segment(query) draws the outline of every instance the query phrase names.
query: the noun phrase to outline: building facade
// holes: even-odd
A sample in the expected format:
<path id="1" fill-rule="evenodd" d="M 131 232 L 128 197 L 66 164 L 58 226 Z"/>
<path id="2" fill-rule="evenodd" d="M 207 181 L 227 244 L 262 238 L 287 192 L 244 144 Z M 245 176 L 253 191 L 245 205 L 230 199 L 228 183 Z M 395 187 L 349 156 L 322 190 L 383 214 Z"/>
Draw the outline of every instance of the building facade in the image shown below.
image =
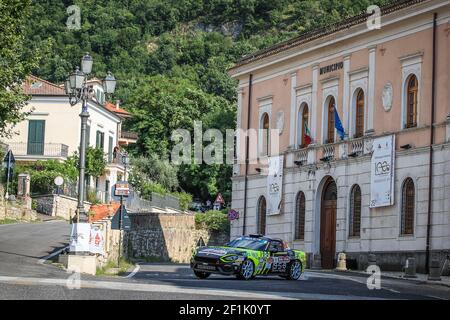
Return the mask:
<path id="1" fill-rule="evenodd" d="M 9 139 L 4 141 L 12 151 L 17 161 L 24 163 L 53 159 L 62 162 L 79 150 L 81 130 L 80 123 L 81 102 L 72 107 L 62 87 L 31 75 L 24 83 L 24 92 L 32 97 L 24 111 L 29 112 L 26 119 L 14 127 L 15 134 Z M 99 199 L 107 203 L 111 198 L 111 191 L 114 184 L 124 176 L 124 167 L 119 154 L 120 146 L 136 142 L 135 135 L 123 132 L 121 126 L 124 119 L 131 115 L 120 107 L 106 101 L 100 81 L 95 79 L 89 82 L 95 92 L 92 100 L 88 102 L 88 111 L 90 115 L 87 130 L 87 140 L 89 146 L 99 148 L 103 150 L 107 164 L 104 174 L 96 179 L 90 178 L 87 184 L 91 190 L 95 190 Z"/>
<path id="2" fill-rule="evenodd" d="M 364 14 L 323 29 L 314 31 L 245 57 L 228 72 L 239 81 L 237 127 L 242 130 L 236 137 L 238 159 L 234 166 L 232 206 L 241 213 L 240 218 L 232 223 L 231 236 L 252 233 L 260 233 L 283 238 L 294 248 L 304 250 L 309 254 L 309 264 L 325 268 L 334 268 L 338 252 L 345 252 L 351 267 L 365 268 L 369 254 L 374 254 L 383 270 L 400 270 L 408 257 L 415 257 L 419 270 L 423 271 L 433 257 L 443 258 L 450 250 L 450 1 L 411 0 L 396 2 L 381 8 L 381 28 L 371 28 L 368 23 L 371 17 Z M 391 205 L 371 208 L 371 179 L 374 142 L 381 138 L 394 136 L 391 200 Z M 279 214 L 267 215 L 267 176 L 263 173 L 271 156 L 283 155 L 282 203 Z M 256 147 L 243 135 L 249 129 L 257 129 Z M 345 133 L 341 136 L 335 121 L 341 122 Z M 279 130 L 276 136 L 266 133 L 273 129 Z"/>

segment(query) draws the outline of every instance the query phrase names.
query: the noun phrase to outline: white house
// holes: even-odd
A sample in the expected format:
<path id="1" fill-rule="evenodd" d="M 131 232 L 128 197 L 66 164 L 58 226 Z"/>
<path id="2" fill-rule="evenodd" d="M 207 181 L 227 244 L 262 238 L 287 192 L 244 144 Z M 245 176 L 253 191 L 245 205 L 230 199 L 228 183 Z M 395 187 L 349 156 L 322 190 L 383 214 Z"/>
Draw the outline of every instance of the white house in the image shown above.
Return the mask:
<path id="1" fill-rule="evenodd" d="M 14 129 L 16 134 L 6 141 L 18 162 L 31 162 L 52 159 L 63 161 L 79 150 L 80 138 L 80 121 L 81 103 L 72 107 L 62 87 L 31 75 L 24 84 L 24 91 L 32 97 L 25 110 L 31 112 L 24 121 L 20 122 Z M 121 131 L 122 121 L 131 114 L 118 106 L 107 102 L 99 80 L 94 79 L 89 82 L 92 86 L 95 93 L 93 100 L 88 102 L 88 111 L 90 115 L 88 122 L 87 142 L 90 146 L 100 148 L 104 151 L 107 165 L 104 175 L 88 182 L 89 186 L 96 189 L 98 197 L 103 201 L 110 201 L 111 187 L 124 176 L 124 168 L 119 155 L 120 146 L 136 142 L 136 135 Z"/>

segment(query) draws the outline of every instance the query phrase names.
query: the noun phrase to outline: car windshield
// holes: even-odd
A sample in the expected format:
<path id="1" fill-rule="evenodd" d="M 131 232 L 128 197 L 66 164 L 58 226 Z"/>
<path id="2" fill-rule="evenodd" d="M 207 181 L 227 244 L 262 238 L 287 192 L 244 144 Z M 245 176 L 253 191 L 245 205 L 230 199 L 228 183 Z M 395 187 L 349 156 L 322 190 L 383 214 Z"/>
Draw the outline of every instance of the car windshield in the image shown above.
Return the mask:
<path id="1" fill-rule="evenodd" d="M 239 248 L 248 249 L 261 251 L 265 249 L 267 245 L 268 241 L 264 239 L 242 237 L 234 240 L 229 243 L 228 246 L 236 248 Z"/>

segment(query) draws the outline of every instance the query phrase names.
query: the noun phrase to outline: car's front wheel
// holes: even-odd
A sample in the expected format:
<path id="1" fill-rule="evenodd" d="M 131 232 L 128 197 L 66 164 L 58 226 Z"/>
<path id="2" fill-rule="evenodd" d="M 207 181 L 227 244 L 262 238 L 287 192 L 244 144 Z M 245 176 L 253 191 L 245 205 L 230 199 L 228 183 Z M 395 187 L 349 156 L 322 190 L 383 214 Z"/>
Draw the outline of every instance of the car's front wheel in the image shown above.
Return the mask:
<path id="1" fill-rule="evenodd" d="M 300 261 L 296 260 L 294 260 L 290 265 L 288 269 L 288 272 L 287 279 L 292 280 L 297 280 L 301 277 L 302 271 L 302 265 Z"/>
<path id="2" fill-rule="evenodd" d="M 201 279 L 205 279 L 209 277 L 211 274 L 211 273 L 196 271 L 194 271 L 194 275 L 195 274 L 197 278 Z"/>
<path id="3" fill-rule="evenodd" d="M 238 279 L 247 280 L 249 280 L 253 278 L 254 270 L 254 265 L 252 261 L 250 260 L 244 260 L 242 264 L 240 269 L 238 275 L 237 274 Z"/>

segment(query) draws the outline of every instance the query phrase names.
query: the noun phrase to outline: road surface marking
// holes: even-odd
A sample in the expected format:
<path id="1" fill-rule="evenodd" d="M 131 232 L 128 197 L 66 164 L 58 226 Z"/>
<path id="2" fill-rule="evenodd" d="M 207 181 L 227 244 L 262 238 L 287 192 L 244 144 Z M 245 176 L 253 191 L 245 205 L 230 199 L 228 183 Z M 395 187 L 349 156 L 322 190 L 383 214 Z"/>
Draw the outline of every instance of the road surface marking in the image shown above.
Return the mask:
<path id="1" fill-rule="evenodd" d="M 139 273 L 140 268 L 139 264 L 136 264 L 136 266 L 132 272 L 124 278 L 132 278 L 138 271 Z"/>
<path id="2" fill-rule="evenodd" d="M 426 296 L 434 299 L 443 300 L 448 300 L 444 298 L 431 295 L 428 295 Z"/>
<path id="3" fill-rule="evenodd" d="M 202 295 L 222 297 L 229 297 L 249 299 L 287 299 L 291 300 L 302 299 L 342 300 L 380 300 L 373 297 L 352 296 L 305 293 L 279 292 L 274 292 L 260 291 L 215 289 L 192 287 L 181 287 L 178 285 L 134 283 L 105 281 L 81 280 L 80 288 L 116 290 L 127 291 L 150 292 L 193 295 Z M 67 279 L 45 278 L 47 279 L 26 277 L 23 278 L 15 277 L 0 276 L 0 283 L 8 283 L 20 285 L 42 285 L 67 287 Z"/>
<path id="4" fill-rule="evenodd" d="M 57 255 L 58 255 L 66 249 L 70 247 L 68 246 L 67 246 L 63 248 L 43 258 L 38 261 L 39 264 L 44 264 L 46 260 L 50 259 Z"/>

